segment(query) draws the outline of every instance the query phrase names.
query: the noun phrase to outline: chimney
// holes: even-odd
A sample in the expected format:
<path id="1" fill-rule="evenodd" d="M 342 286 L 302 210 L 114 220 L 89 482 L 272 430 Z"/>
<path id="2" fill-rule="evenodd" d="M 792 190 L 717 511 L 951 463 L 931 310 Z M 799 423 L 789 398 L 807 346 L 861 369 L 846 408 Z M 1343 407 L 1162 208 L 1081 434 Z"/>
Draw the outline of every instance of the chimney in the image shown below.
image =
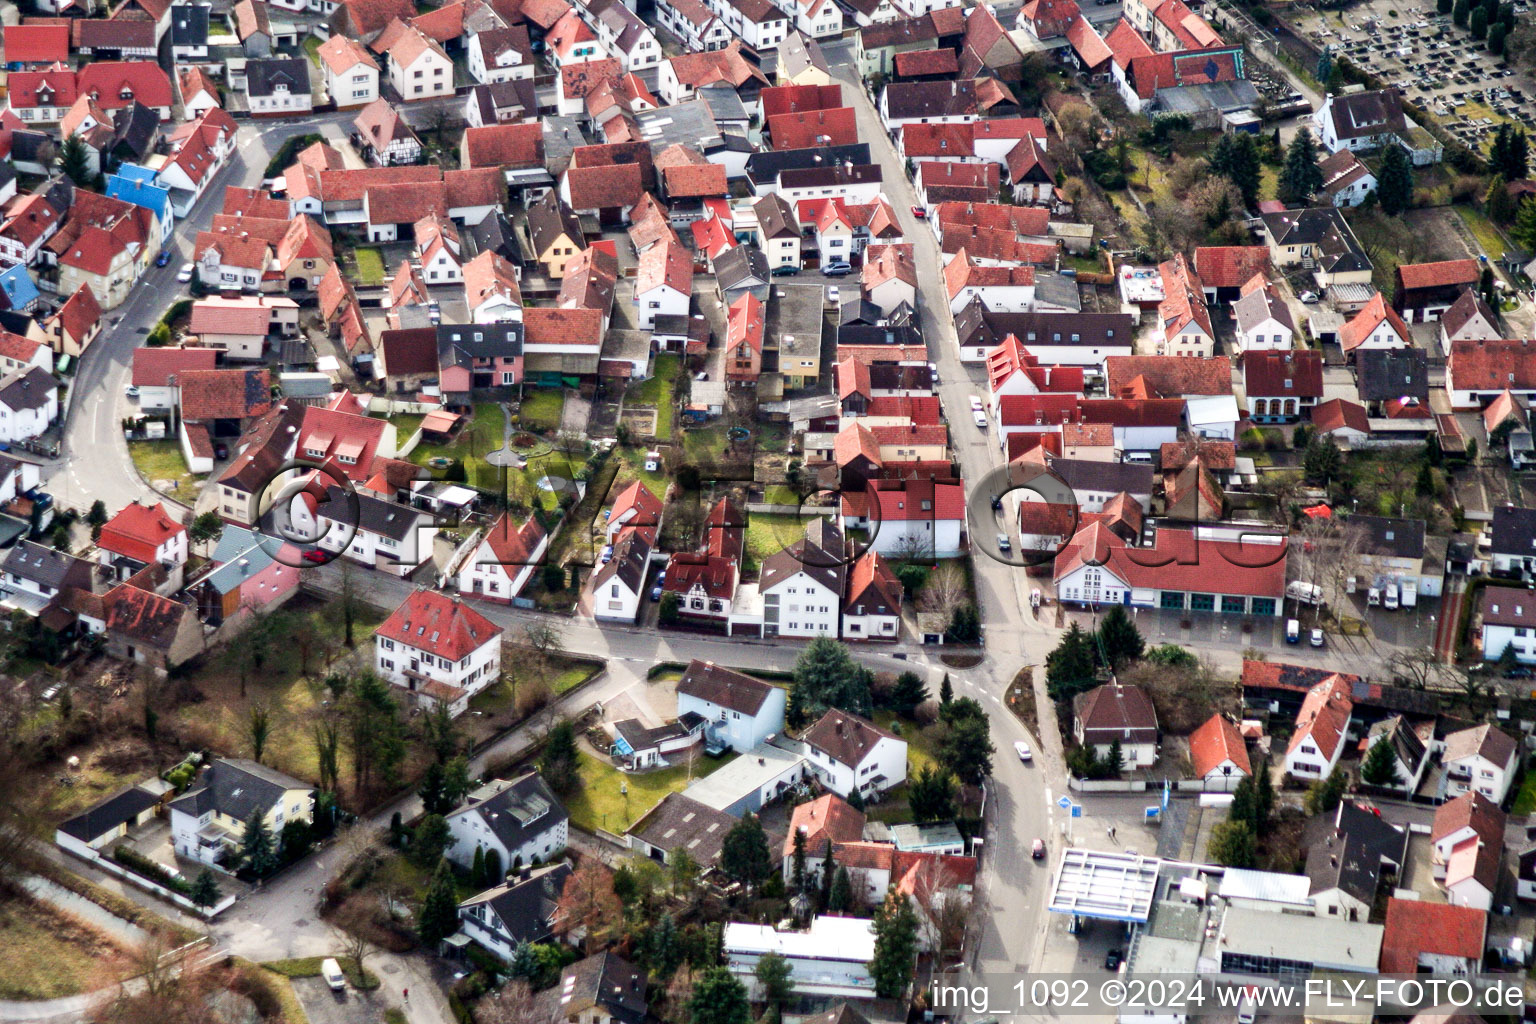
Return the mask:
<path id="1" fill-rule="evenodd" d="M 843 733 L 843 724 L 842 720 L 837 720 L 835 723 L 835 731 L 837 735 L 841 736 Z"/>
<path id="2" fill-rule="evenodd" d="M 519 871 L 519 876 L 520 880 L 528 880 L 531 876 L 531 866 L 524 864 Z"/>

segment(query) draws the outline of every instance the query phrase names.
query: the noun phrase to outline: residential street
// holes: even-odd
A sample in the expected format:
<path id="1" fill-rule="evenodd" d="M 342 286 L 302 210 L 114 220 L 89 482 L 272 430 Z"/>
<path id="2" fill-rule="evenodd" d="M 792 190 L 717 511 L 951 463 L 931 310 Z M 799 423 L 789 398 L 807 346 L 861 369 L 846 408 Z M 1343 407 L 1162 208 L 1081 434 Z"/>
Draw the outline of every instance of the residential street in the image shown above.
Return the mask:
<path id="1" fill-rule="evenodd" d="M 149 267 L 125 303 L 103 315 L 108 325 L 79 361 L 59 458 L 43 466 L 46 486 L 63 506 L 85 508 L 98 499 L 114 510 L 145 497 L 164 498 L 139 477 L 130 458 L 119 422 L 133 411 L 124 393 L 131 372 L 133 353 L 165 310 L 187 292 L 175 279 L 181 264 L 190 260 L 197 232 L 207 228 L 222 207 L 225 186 L 259 187 L 266 164 L 289 137 L 315 131 L 329 123 L 348 125 L 356 114 L 344 113 L 266 124 L 241 123 L 236 151 L 193 209 L 191 217 L 176 224 L 168 246 L 173 255 L 166 267 Z M 178 503 L 189 506 L 196 496 L 187 495 Z"/>

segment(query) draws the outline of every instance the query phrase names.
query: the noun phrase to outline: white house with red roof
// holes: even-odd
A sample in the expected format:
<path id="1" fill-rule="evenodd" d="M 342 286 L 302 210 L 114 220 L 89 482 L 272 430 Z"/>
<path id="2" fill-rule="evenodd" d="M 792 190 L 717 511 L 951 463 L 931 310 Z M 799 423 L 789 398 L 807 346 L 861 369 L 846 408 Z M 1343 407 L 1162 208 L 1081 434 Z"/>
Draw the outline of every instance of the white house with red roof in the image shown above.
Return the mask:
<path id="1" fill-rule="evenodd" d="M 520 288 L 515 270 L 509 262 L 494 251 L 486 250 L 462 266 L 466 297 L 472 323 L 498 323 L 523 320 L 523 306 Z"/>
<path id="2" fill-rule="evenodd" d="M 847 592 L 843 600 L 842 635 L 845 640 L 877 640 L 895 642 L 900 639 L 903 587 L 884 557 L 876 551 L 867 551 L 855 562 L 848 575 Z"/>
<path id="3" fill-rule="evenodd" d="M 172 209 L 177 218 L 185 218 L 227 162 L 235 147 L 236 126 L 232 117 L 219 107 L 206 110 L 194 120 L 178 127 L 167 137 L 170 153 L 156 173 L 156 184 L 169 190 Z"/>
<path id="4" fill-rule="evenodd" d="M 97 543 L 97 562 L 111 573 L 113 579 L 123 581 L 148 565 L 162 565 L 174 582 L 174 589 L 179 589 L 189 547 L 187 530 L 178 520 L 169 514 L 162 503 L 143 504 L 135 502 L 126 506 L 103 525 Z"/>
<path id="5" fill-rule="evenodd" d="M 1035 268 L 1031 266 L 979 266 L 962 247 L 944 267 L 943 276 L 952 315 L 957 315 L 974 300 L 978 300 L 991 313 L 1030 312 L 1036 308 Z"/>
<path id="6" fill-rule="evenodd" d="M 653 328 L 657 316 L 687 316 L 690 308 L 693 268 L 692 258 L 681 244 L 670 238 L 661 244 L 651 247 L 641 254 L 634 286 L 635 301 L 639 311 L 639 327 L 648 330 Z"/>
<path id="7" fill-rule="evenodd" d="M 952 558 L 961 556 L 965 521 L 964 489 L 960 482 L 917 478 L 900 480 L 871 480 L 862 491 L 844 490 L 841 500 L 841 524 L 844 529 L 865 529 L 871 532 L 868 550 L 888 558 Z"/>
<path id="8" fill-rule="evenodd" d="M 1279 615 L 1284 592 L 1287 551 L 1283 536 L 1259 536 L 1214 526 L 1191 529 L 1158 528 L 1150 545 L 1133 547 L 1102 523 L 1094 522 L 1081 529 L 1055 557 L 1053 576 L 1060 599 L 1071 604 L 1100 606 L 1111 604 L 1239 615 Z"/>
<path id="9" fill-rule="evenodd" d="M 321 64 L 326 92 L 341 110 L 364 106 L 379 98 L 380 69 L 377 62 L 364 45 L 340 33 L 331 36 L 317 51 Z"/>
<path id="10" fill-rule="evenodd" d="M 1027 348 L 1017 335 L 1009 333 L 998 346 L 987 353 L 986 361 L 991 413 L 994 419 L 998 418 L 1000 401 L 1005 397 L 1048 394 L 1077 395 L 1084 391 L 1084 368 L 1080 366 L 1042 366 L 1039 358 Z"/>
<path id="11" fill-rule="evenodd" d="M 395 427 L 386 420 L 336 409 L 310 405 L 304 409 L 291 457 L 331 467 L 356 483 L 363 483 L 371 477 L 375 458 L 394 458 L 397 450 Z"/>
<path id="12" fill-rule="evenodd" d="M 1113 680 L 1075 697 L 1073 703 L 1073 734 L 1079 745 L 1091 749 L 1101 761 L 1110 755 L 1115 744 L 1119 742 L 1123 770 L 1152 766 L 1157 760 L 1160 735 L 1155 707 L 1144 690 L 1135 685 L 1125 685 Z"/>
<path id="13" fill-rule="evenodd" d="M 1224 715 L 1217 713 L 1189 735 L 1189 745 L 1194 777 L 1201 780 L 1206 791 L 1228 792 L 1236 788 L 1237 783 L 1253 774 L 1245 742 L 1236 725 Z"/>
<path id="14" fill-rule="evenodd" d="M 549 535 L 536 518 L 531 515 L 520 527 L 515 525 L 510 513 L 504 513 L 491 527 L 466 559 L 458 567 L 456 586 L 460 594 L 499 603 L 509 603 L 521 593 L 548 547 Z"/>
<path id="15" fill-rule="evenodd" d="M 1311 688 L 1304 699 L 1283 763 L 1286 772 L 1300 779 L 1322 779 L 1328 777 L 1337 764 L 1344 749 L 1352 719 L 1353 703 L 1350 683 L 1342 676 L 1334 674 Z"/>
<path id="16" fill-rule="evenodd" d="M 387 66 L 390 83 L 403 101 L 409 102 L 454 95 L 454 63 L 436 42 L 414 27 L 407 26 L 387 50 Z"/>
<path id="17" fill-rule="evenodd" d="M 60 212 L 51 205 L 43 194 L 33 193 L 18 200 L 9 208 L 4 219 L 0 224 L 0 262 L 8 266 L 19 264 L 29 266 L 35 262 L 41 249 L 59 230 L 63 222 Z"/>
<path id="18" fill-rule="evenodd" d="M 1494 725 L 1485 724 L 1451 733 L 1446 737 L 1442 757 L 1447 779 L 1446 792 L 1452 796 L 1474 791 L 1498 803 L 1502 803 L 1519 769 L 1519 747 L 1515 740 Z"/>
<path id="19" fill-rule="evenodd" d="M 1467 792 L 1441 805 L 1434 816 L 1430 836 L 1432 847 L 1432 872 L 1452 904 L 1488 910 L 1498 885 L 1498 877 L 1502 864 L 1502 851 L 1508 819 L 1499 804 L 1481 793 Z"/>
<path id="20" fill-rule="evenodd" d="M 410 691 L 421 704 L 444 703 L 454 717 L 466 710 L 471 696 L 500 679 L 502 629 L 459 599 L 432 590 L 416 590 L 375 630 L 375 669 L 381 677 Z"/>
<path id="21" fill-rule="evenodd" d="M 661 502 L 643 482 L 636 480 L 618 494 L 610 508 L 605 530 L 607 542 L 612 543 L 620 529 L 629 526 L 654 528 L 659 525 L 663 507 Z"/>
<path id="22" fill-rule="evenodd" d="M 214 349 L 201 347 L 143 347 L 134 350 L 131 383 L 139 392 L 139 404 L 141 412 L 169 412 L 178 408 L 180 404 L 178 374 L 188 371 L 213 370 L 217 364 L 217 354 Z"/>
<path id="23" fill-rule="evenodd" d="M 1412 347 L 1412 337 L 1407 326 L 1400 316 L 1387 304 L 1383 295 L 1378 291 L 1363 308 L 1339 330 L 1339 340 L 1341 348 L 1347 356 L 1363 349 L 1397 349 Z"/>

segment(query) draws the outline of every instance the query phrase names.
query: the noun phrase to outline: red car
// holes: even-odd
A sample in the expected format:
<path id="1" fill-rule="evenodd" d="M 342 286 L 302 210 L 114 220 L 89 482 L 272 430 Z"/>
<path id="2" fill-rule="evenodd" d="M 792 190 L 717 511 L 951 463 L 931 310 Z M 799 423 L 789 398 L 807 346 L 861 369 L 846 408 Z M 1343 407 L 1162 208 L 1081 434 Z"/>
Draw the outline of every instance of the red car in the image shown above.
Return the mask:
<path id="1" fill-rule="evenodd" d="M 329 555 L 325 552 L 315 549 L 304 551 L 301 557 L 306 561 L 318 564 L 322 564 L 329 561 Z"/>
<path id="2" fill-rule="evenodd" d="M 912 214 L 915 218 L 922 219 L 926 219 L 926 210 L 924 207 L 915 205 L 911 207 Z"/>

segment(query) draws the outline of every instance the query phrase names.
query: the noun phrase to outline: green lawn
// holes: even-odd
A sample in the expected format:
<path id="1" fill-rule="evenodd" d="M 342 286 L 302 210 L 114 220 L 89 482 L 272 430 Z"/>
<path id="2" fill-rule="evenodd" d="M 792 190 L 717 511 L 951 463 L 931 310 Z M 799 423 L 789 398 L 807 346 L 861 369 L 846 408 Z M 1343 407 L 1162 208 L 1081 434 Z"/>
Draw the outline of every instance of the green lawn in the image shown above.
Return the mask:
<path id="1" fill-rule="evenodd" d="M 596 667 L 591 663 L 556 657 L 551 657 L 551 673 L 545 680 L 554 696 L 565 694 L 587 679 Z M 511 682 L 505 678 L 488 686 L 471 698 L 470 708 L 488 715 L 504 714 L 513 710 L 514 696 Z M 509 651 L 504 654 L 504 659 L 515 656 Z"/>
<path id="2" fill-rule="evenodd" d="M 319 956 L 265 962 L 260 965 L 265 969 L 287 978 L 307 978 L 320 976 L 322 963 L 324 958 Z M 360 971 L 357 963 L 353 958 L 337 956 L 337 960 L 350 985 L 360 990 L 371 990 L 379 987 L 380 981 L 378 977 L 365 968 Z"/>
<path id="3" fill-rule="evenodd" d="M 424 418 L 423 414 L 398 414 L 388 417 L 388 421 L 396 428 L 397 443 L 402 444 L 415 434 Z"/>
<path id="4" fill-rule="evenodd" d="M 682 369 L 680 356 L 672 353 L 661 353 L 656 356 L 654 364 L 654 375 L 632 387 L 626 395 L 626 405 L 655 407 L 657 414 L 655 436 L 660 439 L 670 439 L 673 432 L 673 404 L 672 397 L 674 384 Z"/>
<path id="5" fill-rule="evenodd" d="M 527 430 L 537 432 L 556 432 L 559 428 L 563 411 L 564 397 L 563 391 L 556 389 L 531 389 L 525 392 L 520 409 L 521 426 Z"/>
<path id="6" fill-rule="evenodd" d="M 161 492 L 175 496 L 190 504 L 195 501 L 203 476 L 195 476 L 189 470 L 183 457 L 179 442 L 174 439 L 129 442 L 130 454 L 139 473 Z"/>
<path id="7" fill-rule="evenodd" d="M 769 504 L 798 506 L 801 502 L 799 492 L 785 485 L 770 485 L 765 488 L 764 501 Z"/>
<path id="8" fill-rule="evenodd" d="M 767 514 L 753 513 L 748 517 L 747 548 L 750 559 L 759 565 L 766 558 L 802 537 L 809 518 L 803 519 L 793 514 Z"/>
<path id="9" fill-rule="evenodd" d="M 909 778 L 925 767 L 937 767 L 939 763 L 937 755 L 927 737 L 923 735 L 916 723 L 910 719 L 902 718 L 892 711 L 880 711 L 874 715 L 873 720 L 876 725 L 898 734 L 908 745 L 908 773 Z"/>
<path id="10" fill-rule="evenodd" d="M 446 445 L 421 444 L 410 454 L 410 459 L 419 465 L 428 466 L 431 459 L 440 457 L 456 459 L 464 463 L 470 485 L 498 493 L 501 488 L 500 469 L 483 461 L 486 453 L 500 448 L 504 439 L 505 423 L 501 407 L 498 403 L 483 402 L 475 404 L 471 422 L 463 427 L 452 442 Z"/>
<path id="11" fill-rule="evenodd" d="M 1491 260 L 1497 261 L 1503 257 L 1505 250 L 1504 241 L 1493 223 L 1482 212 L 1463 205 L 1454 208 L 1477 240 L 1479 245 Z"/>
<path id="12" fill-rule="evenodd" d="M 580 755 L 581 789 L 564 801 L 574 823 L 586 829 L 601 828 L 614 833 L 621 834 L 666 795 L 684 789 L 691 781 L 688 767 L 684 765 L 641 774 L 622 773 L 612 765 L 583 751 Z M 703 777 L 722 767 L 737 755 L 729 754 L 719 759 L 700 756 L 693 767 L 692 779 Z M 627 795 L 620 792 L 621 784 L 627 788 Z"/>
<path id="13" fill-rule="evenodd" d="M 320 66 L 320 58 L 318 52 L 322 44 L 320 39 L 314 36 L 309 36 L 304 40 L 303 47 L 312 62 L 318 67 Z"/>
<path id="14" fill-rule="evenodd" d="M 728 428 L 726 424 L 718 422 L 709 426 L 688 427 L 683 433 L 684 451 L 689 462 L 699 463 L 717 461 L 723 458 L 728 444 Z"/>
<path id="15" fill-rule="evenodd" d="M 380 250 L 367 247 L 356 247 L 353 252 L 356 263 L 357 284 L 364 286 L 373 286 L 382 285 L 385 280 L 386 270 Z"/>
<path id="16" fill-rule="evenodd" d="M 639 480 L 659 498 L 664 498 L 669 482 L 669 478 L 663 469 L 651 471 L 645 469 L 645 456 L 648 448 L 638 447 L 615 449 L 624 465 L 621 471 L 623 476 L 616 480 L 612 490 L 616 493 L 633 480 Z"/>
<path id="17" fill-rule="evenodd" d="M 1536 770 L 1526 772 L 1521 788 L 1518 791 L 1511 809 L 1511 813 L 1517 815 L 1536 813 Z"/>

